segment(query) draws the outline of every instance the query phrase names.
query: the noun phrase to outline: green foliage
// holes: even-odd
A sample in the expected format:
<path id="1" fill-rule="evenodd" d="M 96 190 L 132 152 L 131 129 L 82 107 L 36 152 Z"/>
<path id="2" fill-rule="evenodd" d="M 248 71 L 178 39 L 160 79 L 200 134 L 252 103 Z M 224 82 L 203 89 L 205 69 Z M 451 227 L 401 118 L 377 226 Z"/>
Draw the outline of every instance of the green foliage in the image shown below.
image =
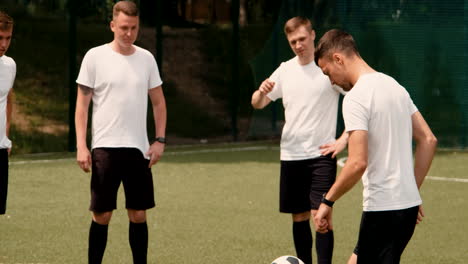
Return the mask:
<path id="1" fill-rule="evenodd" d="M 16 109 L 13 118 L 18 121 L 13 123 L 11 137 L 14 145 L 13 149 L 15 154 L 34 152 L 52 152 L 63 151 L 67 148 L 69 99 L 68 74 L 67 41 L 68 37 L 66 20 L 62 18 L 35 18 L 27 16 L 19 16 L 15 21 L 13 40 L 8 53 L 17 62 L 17 74 L 14 88 Z M 85 52 L 90 48 L 109 40 L 111 35 L 105 25 L 80 25 L 78 29 L 78 63 L 80 63 Z"/>
<path id="2" fill-rule="evenodd" d="M 14 117 L 22 120 L 30 126 L 22 127 L 13 124 L 11 136 L 13 141 L 15 154 L 35 152 L 52 152 L 63 151 L 67 148 L 68 130 L 68 115 L 69 89 L 66 84 L 68 83 L 67 58 L 68 36 L 66 19 L 60 18 L 43 18 L 19 17 L 16 21 L 14 39 L 8 54 L 17 61 L 18 71 L 14 89 L 16 97 L 15 102 L 21 114 Z M 230 132 L 224 120 L 218 120 L 211 116 L 210 109 L 202 109 L 179 94 L 173 83 L 165 82 L 164 87 L 168 110 L 168 120 L 167 131 L 172 135 L 197 139 L 226 135 Z M 77 61 L 78 70 L 84 55 L 90 48 L 112 41 L 112 35 L 106 23 L 96 22 L 86 20 L 78 24 Z M 230 66 L 222 58 L 229 58 L 229 53 L 215 54 L 207 50 L 211 62 L 215 61 L 220 68 L 214 68 L 205 78 L 212 78 L 212 85 L 223 89 L 213 89 L 209 92 L 218 99 L 227 101 L 229 90 L 230 77 L 224 79 L 226 75 L 230 76 Z M 210 32 L 217 45 L 230 45 L 222 38 L 230 34 L 226 30 L 221 36 L 220 31 Z M 148 119 L 149 129 L 148 134 L 151 138 L 155 134 L 151 110 L 149 111 Z M 63 128 L 52 133 L 48 130 L 55 127 Z M 244 90 L 251 87 L 242 83 Z M 145 43 L 136 43 L 144 47 Z M 251 94 L 244 94 L 244 99 Z"/>
<path id="3" fill-rule="evenodd" d="M 203 47 L 203 52 L 207 57 L 207 70 L 203 77 L 211 82 L 210 89 L 210 94 L 219 100 L 223 101 L 227 111 L 229 112 L 229 99 L 231 95 L 232 89 L 237 89 L 239 94 L 239 113 L 241 117 L 245 117 L 251 114 L 252 108 L 250 104 L 250 98 L 256 87 L 251 69 L 249 63 L 262 47 L 269 36 L 271 25 L 263 24 L 252 24 L 240 28 L 239 51 L 240 56 L 237 58 L 239 63 L 239 87 L 232 87 L 232 58 L 233 50 L 232 29 L 228 26 L 212 26 L 200 29 L 203 39 L 209 39 Z"/>
<path id="4" fill-rule="evenodd" d="M 281 0 L 245 0 L 246 11 L 248 19 L 247 19 L 249 24 L 271 24 L 275 23 L 280 9 L 281 4 Z"/>

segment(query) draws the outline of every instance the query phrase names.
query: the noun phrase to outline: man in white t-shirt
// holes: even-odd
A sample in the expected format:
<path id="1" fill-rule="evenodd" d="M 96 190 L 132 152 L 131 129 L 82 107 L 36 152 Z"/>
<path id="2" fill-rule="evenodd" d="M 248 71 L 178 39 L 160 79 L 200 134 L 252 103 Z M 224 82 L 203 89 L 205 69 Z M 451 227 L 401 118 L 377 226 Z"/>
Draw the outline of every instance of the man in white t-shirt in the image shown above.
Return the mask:
<path id="1" fill-rule="evenodd" d="M 296 56 L 280 65 L 271 76 L 262 83 L 257 91 L 253 92 L 252 101 L 253 108 L 261 109 L 281 97 L 285 111 L 285 124 L 282 131 L 281 143 L 280 202 L 280 212 L 292 214 L 293 226 L 293 238 L 297 255 L 306 264 L 312 263 L 312 234 L 309 221 L 312 213 L 314 215 L 319 206 L 323 193 L 327 192 L 335 180 L 336 174 L 336 155 L 346 147 L 348 134 L 344 133 L 339 139 L 335 141 L 339 95 L 341 88 L 332 85 L 329 79 L 323 74 L 314 61 L 314 45 L 315 33 L 308 18 L 294 17 L 287 21 L 284 28 L 290 47 Z M 332 263 L 334 239 L 332 228 L 326 234 L 316 233 L 316 246 L 318 263 Z"/>
<path id="2" fill-rule="evenodd" d="M 120 1 L 113 6 L 113 20 L 109 23 L 115 39 L 110 43 L 89 50 L 83 60 L 78 78 L 78 92 L 75 118 L 77 139 L 77 163 L 86 172 L 92 170 L 91 183 L 91 209 L 93 217 L 90 229 L 88 255 L 89 263 L 101 263 L 107 242 L 107 232 L 112 213 L 116 206 L 118 187 L 123 183 L 129 220 L 129 240 L 133 256 L 134 263 L 147 263 L 148 231 L 146 220 L 146 210 L 155 206 L 151 166 L 158 162 L 164 152 L 166 120 L 166 106 L 157 65 L 153 55 L 148 51 L 134 45 L 139 29 L 139 18 L 137 6 L 132 1 Z M 148 94 L 152 103 L 156 128 L 155 143 L 149 145 L 146 125 Z M 93 102 L 92 126 L 92 155 L 87 147 L 86 136 L 89 103 Z"/>
<path id="3" fill-rule="evenodd" d="M 349 133 L 348 158 L 346 163 L 335 183 L 323 198 L 322 203 L 314 219 L 321 232 L 327 232 L 327 226 L 332 225 L 332 204 L 349 190 L 362 178 L 363 186 L 363 211 L 358 242 L 354 252 L 349 262 L 366 263 L 399 263 L 402 254 L 414 231 L 416 223 L 422 220 L 423 214 L 419 189 L 430 167 L 436 148 L 437 141 L 431 130 L 414 104 L 405 88 L 392 78 L 371 68 L 360 56 L 352 36 L 343 31 L 334 29 L 327 32 L 319 41 L 315 55 L 315 59 L 324 73 L 329 76 L 331 81 L 349 91 L 343 101 L 343 113 L 346 131 Z M 412 138 L 416 141 L 415 159 L 413 166 Z"/>
<path id="4" fill-rule="evenodd" d="M 13 31 L 13 20 L 9 15 L 2 11 L 0 11 L 0 215 L 5 214 L 6 208 L 8 185 L 8 157 L 11 150 L 12 144 L 8 137 L 11 119 L 12 107 L 12 103 L 13 85 L 16 74 L 16 65 L 13 59 L 5 55 L 10 45 Z"/>

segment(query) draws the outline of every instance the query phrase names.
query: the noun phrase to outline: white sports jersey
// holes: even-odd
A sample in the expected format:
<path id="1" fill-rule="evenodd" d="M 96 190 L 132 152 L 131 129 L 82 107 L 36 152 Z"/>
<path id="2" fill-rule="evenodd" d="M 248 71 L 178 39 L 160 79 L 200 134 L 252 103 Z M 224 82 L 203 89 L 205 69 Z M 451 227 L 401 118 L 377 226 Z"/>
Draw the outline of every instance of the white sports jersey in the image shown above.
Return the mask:
<path id="1" fill-rule="evenodd" d="M 6 115 L 7 97 L 13 85 L 16 74 L 16 64 L 14 60 L 10 57 L 4 55 L 0 57 L 0 149 L 11 148 L 11 142 L 6 135 Z"/>
<path id="2" fill-rule="evenodd" d="M 273 90 L 266 95 L 273 101 L 282 98 L 285 114 L 285 122 L 282 133 L 281 142 L 281 160 L 301 160 L 315 158 L 321 156 L 319 146 L 335 141 L 336 131 L 339 93 L 338 88 L 332 85 L 329 79 L 313 61 L 306 65 L 300 65 L 297 56 L 281 64 L 271 76 L 269 79 L 275 83 Z"/>
<path id="3" fill-rule="evenodd" d="M 147 114 L 148 90 L 160 86 L 162 83 L 156 62 L 152 54 L 148 51 L 136 46 L 133 54 L 126 56 L 114 51 L 108 43 L 94 48 L 88 51 L 83 60 L 78 78 L 77 83 L 93 89 L 92 148 L 105 147 L 132 147 L 137 148 L 144 154 L 149 150 L 149 144 L 147 134 Z"/>
<path id="4" fill-rule="evenodd" d="M 399 83 L 389 76 L 379 72 L 362 75 L 351 90 L 346 96 L 343 103 L 343 113 L 346 131 L 364 130 L 368 131 L 368 166 L 362 178 L 364 187 L 363 196 L 363 203 L 364 211 L 380 211 L 404 209 L 420 205 L 421 201 L 414 174 L 412 151 L 412 121 L 411 116 L 418 111 L 406 90 Z"/>

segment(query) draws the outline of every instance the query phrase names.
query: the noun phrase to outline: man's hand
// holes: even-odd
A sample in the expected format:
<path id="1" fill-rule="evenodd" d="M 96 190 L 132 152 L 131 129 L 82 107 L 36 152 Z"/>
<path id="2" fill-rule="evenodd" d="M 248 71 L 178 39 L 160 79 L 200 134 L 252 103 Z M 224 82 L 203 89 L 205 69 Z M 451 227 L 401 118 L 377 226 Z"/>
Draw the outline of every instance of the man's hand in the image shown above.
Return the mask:
<path id="1" fill-rule="evenodd" d="M 273 82 L 268 79 L 264 80 L 266 81 L 263 81 L 258 90 L 259 90 L 262 95 L 265 95 L 272 91 L 273 88 L 275 84 L 275 82 Z"/>
<path id="2" fill-rule="evenodd" d="M 91 154 L 88 148 L 86 147 L 81 147 L 83 148 L 78 148 L 77 153 L 77 162 L 79 166 L 83 171 L 87 173 L 91 171 Z"/>
<path id="3" fill-rule="evenodd" d="M 150 148 L 146 154 L 146 155 L 150 157 L 149 168 L 150 168 L 160 160 L 163 154 L 165 146 L 165 144 L 158 142 L 154 142 L 150 147 Z"/>
<path id="4" fill-rule="evenodd" d="M 346 148 L 348 141 L 348 137 L 349 137 L 348 133 L 344 132 L 343 133 L 336 141 L 322 145 L 319 148 L 321 152 L 322 155 L 325 156 L 331 153 L 332 153 L 332 158 L 334 158 L 342 151 Z"/>
<path id="5" fill-rule="evenodd" d="M 346 148 L 347 144 L 347 142 L 346 141 L 342 139 L 339 139 L 334 142 L 325 144 L 320 146 L 319 148 L 321 152 L 322 155 L 325 156 L 331 153 L 332 153 L 332 158 L 335 158 L 336 156 L 337 155 Z"/>
<path id="6" fill-rule="evenodd" d="M 258 109 L 262 109 L 268 105 L 271 101 L 266 95 L 272 91 L 275 85 L 275 82 L 270 81 L 269 79 L 265 79 L 261 84 L 259 88 L 253 93 L 251 101 L 253 108 Z"/>
<path id="7" fill-rule="evenodd" d="M 327 233 L 328 231 L 333 229 L 332 218 L 332 208 L 322 203 L 314 217 L 314 219 L 315 225 L 317 229 L 316 231 L 320 233 Z"/>
<path id="8" fill-rule="evenodd" d="M 425 215 L 422 205 L 419 206 L 419 210 L 418 212 L 416 224 L 418 224 L 422 222 L 423 218 Z"/>
<path id="9" fill-rule="evenodd" d="M 11 152 L 11 147 L 7 149 L 8 156 L 10 156 Z"/>

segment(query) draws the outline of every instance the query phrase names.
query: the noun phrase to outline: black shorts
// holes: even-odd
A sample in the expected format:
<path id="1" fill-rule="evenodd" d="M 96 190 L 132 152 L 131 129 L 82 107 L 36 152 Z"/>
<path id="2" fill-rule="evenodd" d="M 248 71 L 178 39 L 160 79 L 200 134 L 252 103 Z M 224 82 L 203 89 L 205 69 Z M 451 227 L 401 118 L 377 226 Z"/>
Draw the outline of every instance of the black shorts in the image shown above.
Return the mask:
<path id="1" fill-rule="evenodd" d="M 5 214 L 6 210 L 7 195 L 8 189 L 8 161 L 9 163 L 8 157 L 8 153 L 7 149 L 0 149 L 0 215 Z"/>
<path id="2" fill-rule="evenodd" d="M 336 158 L 331 158 L 331 154 L 326 156 L 322 156 L 313 159 L 293 161 L 281 161 L 280 190 L 280 212 L 287 213 L 300 213 L 308 211 L 312 209 L 318 209 L 323 193 L 328 191 L 335 181 L 336 177 Z"/>
<path id="3" fill-rule="evenodd" d="M 91 201 L 90 210 L 94 212 L 108 212 L 116 209 L 117 197 L 118 190 L 121 182 L 123 183 L 126 200 L 126 209 L 145 210 L 155 206 L 152 174 L 150 168 L 148 168 L 149 160 L 145 159 L 140 150 L 133 148 L 95 148 L 92 153 Z"/>
<path id="4" fill-rule="evenodd" d="M 358 264 L 372 264 L 376 263 L 389 264 L 400 263 L 400 258 L 406 246 L 414 233 L 419 207 L 418 206 L 407 209 L 389 211 L 367 212 L 363 212 L 360 227 L 358 242 L 354 252 L 358 256 L 357 261 Z"/>

